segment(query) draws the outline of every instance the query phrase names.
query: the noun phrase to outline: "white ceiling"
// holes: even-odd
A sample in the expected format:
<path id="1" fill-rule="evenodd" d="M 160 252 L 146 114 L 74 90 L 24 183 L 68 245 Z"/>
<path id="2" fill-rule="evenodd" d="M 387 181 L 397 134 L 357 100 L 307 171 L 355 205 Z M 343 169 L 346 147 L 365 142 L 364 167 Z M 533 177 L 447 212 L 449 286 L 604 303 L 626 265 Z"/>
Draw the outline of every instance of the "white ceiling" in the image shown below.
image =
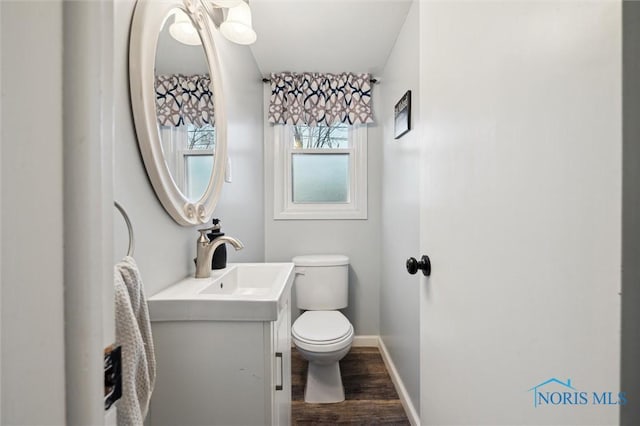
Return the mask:
<path id="1" fill-rule="evenodd" d="M 263 75 L 267 76 L 272 72 L 290 71 L 295 72 L 368 72 L 376 76 L 381 72 L 407 15 L 412 0 L 250 0 L 254 28 L 258 36 L 256 43 L 250 48 Z"/>

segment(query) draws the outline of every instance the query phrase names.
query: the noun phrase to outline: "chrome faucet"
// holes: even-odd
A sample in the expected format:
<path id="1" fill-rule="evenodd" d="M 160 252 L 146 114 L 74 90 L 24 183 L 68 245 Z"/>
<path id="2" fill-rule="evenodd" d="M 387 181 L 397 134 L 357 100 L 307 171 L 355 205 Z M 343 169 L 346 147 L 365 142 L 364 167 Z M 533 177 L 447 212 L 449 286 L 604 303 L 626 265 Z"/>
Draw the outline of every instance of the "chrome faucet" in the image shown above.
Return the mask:
<path id="1" fill-rule="evenodd" d="M 225 243 L 229 243 L 237 250 L 244 248 L 244 245 L 238 240 L 232 237 L 226 236 L 220 236 L 211 241 L 210 242 L 207 236 L 207 232 L 220 228 L 217 224 L 212 227 L 203 229 L 199 229 L 200 235 L 197 241 L 197 255 L 195 260 L 196 264 L 196 269 L 195 278 L 210 278 L 212 258 L 216 248 Z"/>

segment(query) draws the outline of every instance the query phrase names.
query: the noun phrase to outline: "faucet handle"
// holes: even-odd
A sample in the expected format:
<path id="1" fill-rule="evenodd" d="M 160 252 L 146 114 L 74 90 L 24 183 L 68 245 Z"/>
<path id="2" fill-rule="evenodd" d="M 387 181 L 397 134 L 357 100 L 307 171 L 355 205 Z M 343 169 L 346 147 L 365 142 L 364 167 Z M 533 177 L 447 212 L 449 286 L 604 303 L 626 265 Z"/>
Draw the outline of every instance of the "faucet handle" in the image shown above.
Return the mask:
<path id="1" fill-rule="evenodd" d="M 198 242 L 205 243 L 209 242 L 207 235 L 208 232 L 214 230 L 215 226 L 212 226 L 212 227 L 200 229 L 196 230 L 200 233 L 199 239 L 198 237 Z"/>
<path id="2" fill-rule="evenodd" d="M 200 232 L 200 236 L 199 240 L 204 241 L 204 240 L 208 241 L 208 239 L 206 239 L 206 233 L 210 231 L 218 231 L 221 229 L 220 220 L 221 219 L 215 218 L 212 221 L 212 226 L 211 226 L 207 228 L 198 229 L 198 232 Z"/>
<path id="3" fill-rule="evenodd" d="M 203 235 L 208 232 L 211 231 L 215 231 L 213 230 L 219 229 L 219 226 L 215 225 L 207 228 L 198 229 L 197 231 L 201 233 L 201 235 Z"/>

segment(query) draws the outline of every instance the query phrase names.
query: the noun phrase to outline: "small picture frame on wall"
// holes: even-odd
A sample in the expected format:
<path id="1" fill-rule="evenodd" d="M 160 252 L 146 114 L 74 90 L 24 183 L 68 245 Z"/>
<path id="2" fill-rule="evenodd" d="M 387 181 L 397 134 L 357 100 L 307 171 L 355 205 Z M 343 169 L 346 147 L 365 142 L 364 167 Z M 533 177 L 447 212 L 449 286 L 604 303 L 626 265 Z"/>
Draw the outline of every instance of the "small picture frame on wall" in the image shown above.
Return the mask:
<path id="1" fill-rule="evenodd" d="M 394 110 L 394 131 L 395 139 L 398 139 L 408 132 L 411 128 L 411 92 L 409 89 L 395 105 Z"/>

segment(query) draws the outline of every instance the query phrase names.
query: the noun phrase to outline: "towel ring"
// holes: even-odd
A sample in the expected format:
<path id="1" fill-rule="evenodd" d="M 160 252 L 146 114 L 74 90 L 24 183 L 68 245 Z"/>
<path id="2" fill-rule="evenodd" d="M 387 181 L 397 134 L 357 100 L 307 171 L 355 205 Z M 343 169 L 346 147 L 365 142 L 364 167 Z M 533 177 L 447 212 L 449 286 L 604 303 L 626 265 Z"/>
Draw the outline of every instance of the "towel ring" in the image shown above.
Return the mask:
<path id="1" fill-rule="evenodd" d="M 127 256 L 132 256 L 134 251 L 135 242 L 134 237 L 132 225 L 128 216 L 126 212 L 122 206 L 118 202 L 114 201 L 114 205 L 119 211 L 122 215 L 126 223 L 128 229 L 129 239 L 129 244 L 128 249 Z"/>

